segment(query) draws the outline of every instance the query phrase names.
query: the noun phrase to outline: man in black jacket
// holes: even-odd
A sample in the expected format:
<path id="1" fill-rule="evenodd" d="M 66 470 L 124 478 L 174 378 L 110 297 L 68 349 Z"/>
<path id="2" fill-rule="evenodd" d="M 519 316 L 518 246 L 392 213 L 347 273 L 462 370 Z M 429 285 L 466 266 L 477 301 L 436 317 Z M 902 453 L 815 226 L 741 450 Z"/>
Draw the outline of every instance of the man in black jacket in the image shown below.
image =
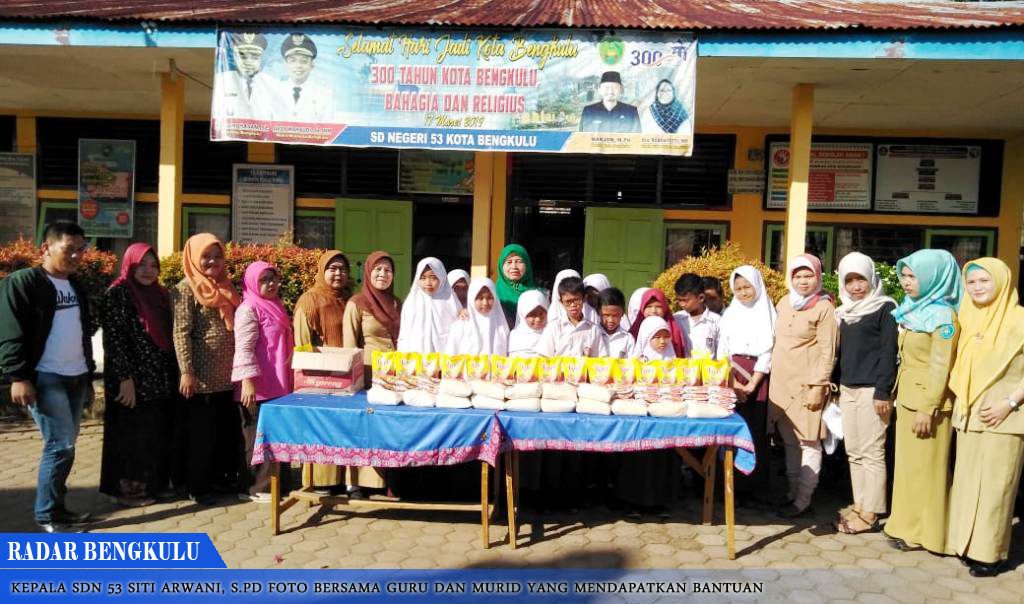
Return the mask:
<path id="1" fill-rule="evenodd" d="M 0 281 L 0 376 L 11 384 L 11 396 L 14 403 L 27 406 L 42 434 L 44 443 L 40 462 L 34 511 L 37 524 L 46 532 L 78 532 L 76 526 L 87 523 L 90 515 L 71 512 L 65 507 L 66 481 L 74 462 L 75 448 L 83 410 L 93 397 L 91 375 L 95 368 L 92 357 L 91 342 L 93 328 L 85 289 L 74 277 L 87 245 L 82 228 L 72 222 L 56 222 L 47 226 L 43 237 L 41 266 L 17 271 Z"/>

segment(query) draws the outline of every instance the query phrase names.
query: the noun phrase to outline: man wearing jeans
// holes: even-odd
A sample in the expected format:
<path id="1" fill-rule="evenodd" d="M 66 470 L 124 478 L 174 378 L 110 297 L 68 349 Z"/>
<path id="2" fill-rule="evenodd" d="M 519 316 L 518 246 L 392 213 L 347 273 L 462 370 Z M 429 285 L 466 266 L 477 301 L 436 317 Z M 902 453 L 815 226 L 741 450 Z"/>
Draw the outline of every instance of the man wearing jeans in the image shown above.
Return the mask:
<path id="1" fill-rule="evenodd" d="M 42 266 L 16 271 L 0 282 L 0 376 L 11 385 L 11 396 L 14 404 L 27 405 L 42 434 L 44 444 L 40 462 L 34 511 L 37 523 L 44 532 L 78 532 L 76 526 L 88 523 L 89 513 L 74 513 L 65 507 L 66 480 L 72 468 L 83 408 L 91 401 L 93 394 L 91 375 L 95 367 L 92 357 L 91 338 L 93 331 L 85 288 L 73 277 L 87 245 L 82 228 L 72 222 L 56 222 L 47 226 L 41 247 Z"/>

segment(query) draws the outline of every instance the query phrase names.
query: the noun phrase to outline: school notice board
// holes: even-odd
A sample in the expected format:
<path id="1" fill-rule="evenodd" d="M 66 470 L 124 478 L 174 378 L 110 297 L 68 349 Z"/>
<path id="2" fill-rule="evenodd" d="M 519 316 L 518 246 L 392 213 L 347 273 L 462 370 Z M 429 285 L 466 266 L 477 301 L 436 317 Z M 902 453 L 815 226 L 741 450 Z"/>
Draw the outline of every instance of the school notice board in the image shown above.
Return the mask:
<path id="1" fill-rule="evenodd" d="M 808 208 L 823 210 L 835 209 L 854 210 L 871 210 L 873 147 L 872 143 L 823 143 L 813 142 L 811 146 L 808 201 Z M 789 142 L 774 142 L 769 145 L 768 156 L 768 173 L 767 208 L 785 208 L 787 204 L 790 157 Z"/>
<path id="2" fill-rule="evenodd" d="M 281 143 L 431 149 L 667 155 L 691 155 L 693 140 L 697 42 L 692 34 L 680 32 L 585 30 L 485 30 L 295 25 L 222 29 L 218 35 L 211 114 L 212 140 L 255 140 Z"/>
<path id="3" fill-rule="evenodd" d="M 968 145 L 879 144 L 877 152 L 877 171 L 875 193 L 875 206 L 876 210 L 921 213 L 978 214 L 982 150 L 980 146 Z"/>
<path id="4" fill-rule="evenodd" d="M 233 170 L 232 219 L 231 228 L 232 240 L 239 243 L 274 243 L 293 228 L 294 205 L 294 167 L 262 164 L 234 164 Z"/>

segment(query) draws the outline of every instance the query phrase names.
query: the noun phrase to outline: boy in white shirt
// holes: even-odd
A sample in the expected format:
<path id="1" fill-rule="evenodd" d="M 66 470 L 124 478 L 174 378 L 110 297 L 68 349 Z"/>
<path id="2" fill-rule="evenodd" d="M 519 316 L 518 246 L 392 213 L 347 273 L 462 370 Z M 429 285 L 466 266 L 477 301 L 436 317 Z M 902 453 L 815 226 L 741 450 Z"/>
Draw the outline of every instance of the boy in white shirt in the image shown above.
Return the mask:
<path id="1" fill-rule="evenodd" d="M 608 350 L 608 357 L 624 359 L 629 357 L 635 341 L 631 333 L 622 326 L 622 319 L 625 313 L 625 296 L 618 288 L 607 288 L 599 293 L 599 310 Z"/>
<path id="2" fill-rule="evenodd" d="M 707 308 L 705 301 L 704 285 L 701 277 L 693 273 L 685 273 L 675 282 L 676 303 L 682 310 L 673 315 L 683 333 L 686 343 L 686 350 L 689 357 L 715 359 L 718 341 L 720 316 Z"/>
<path id="3" fill-rule="evenodd" d="M 536 351 L 539 356 L 550 357 L 571 356 L 602 357 L 607 356 L 607 346 L 602 329 L 596 324 L 585 318 L 583 309 L 585 290 L 581 278 L 571 276 L 563 279 L 556 285 L 558 302 L 564 308 L 564 313 L 550 313 L 548 323 L 536 347 Z"/>

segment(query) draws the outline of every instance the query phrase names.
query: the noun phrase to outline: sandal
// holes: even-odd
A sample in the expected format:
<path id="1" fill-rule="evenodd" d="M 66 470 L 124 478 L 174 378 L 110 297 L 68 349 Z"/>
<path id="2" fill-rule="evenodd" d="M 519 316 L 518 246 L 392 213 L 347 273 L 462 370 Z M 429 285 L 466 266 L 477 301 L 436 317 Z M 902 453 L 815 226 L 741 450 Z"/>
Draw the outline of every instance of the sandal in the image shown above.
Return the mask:
<path id="1" fill-rule="evenodd" d="M 854 516 L 866 525 L 864 529 L 855 529 L 850 526 L 848 517 L 841 517 L 835 524 L 837 532 L 852 535 L 868 533 L 874 533 L 880 531 L 880 526 L 877 519 L 869 524 L 858 512 L 852 511 L 852 516 Z"/>

